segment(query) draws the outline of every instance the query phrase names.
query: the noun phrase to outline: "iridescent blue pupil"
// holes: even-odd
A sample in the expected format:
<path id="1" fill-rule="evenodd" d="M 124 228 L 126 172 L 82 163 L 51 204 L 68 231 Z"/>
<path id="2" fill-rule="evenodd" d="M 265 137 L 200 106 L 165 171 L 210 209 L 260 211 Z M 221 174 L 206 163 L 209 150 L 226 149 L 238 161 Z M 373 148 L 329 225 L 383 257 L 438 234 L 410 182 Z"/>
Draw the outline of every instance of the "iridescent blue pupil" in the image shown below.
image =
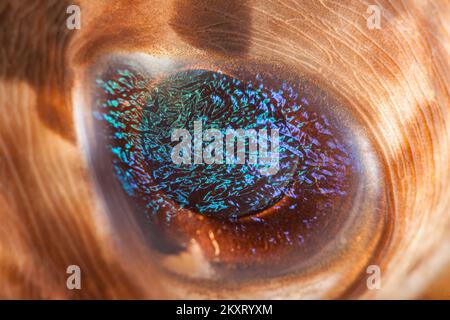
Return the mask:
<path id="1" fill-rule="evenodd" d="M 273 95 L 263 87 L 250 83 L 244 83 L 232 77 L 220 73 L 202 70 L 190 70 L 176 73 L 164 79 L 150 92 L 143 114 L 143 121 L 141 127 L 145 160 L 159 189 L 171 199 L 182 205 L 202 214 L 228 216 L 238 216 L 261 211 L 281 198 L 292 177 L 292 170 L 298 162 L 298 157 L 290 157 L 286 150 L 289 138 L 282 134 L 280 168 L 276 175 L 265 175 L 261 173 L 259 164 L 249 164 L 249 146 L 245 150 L 246 164 L 174 164 L 171 158 L 171 152 L 174 145 L 171 141 L 171 133 L 178 128 L 186 128 L 194 137 L 194 121 L 201 121 L 203 131 L 213 128 L 220 130 L 225 138 L 227 128 L 247 130 L 254 129 L 256 133 L 261 129 L 279 128 L 283 134 L 287 132 L 286 120 L 280 109 L 276 109 Z M 225 144 L 222 140 L 223 154 L 226 154 Z"/>
<path id="2" fill-rule="evenodd" d="M 173 202 L 184 208 L 204 215 L 230 218 L 259 212 L 272 206 L 286 196 L 291 199 L 290 210 L 310 209 L 314 211 L 318 209 L 310 202 L 313 197 L 331 197 L 345 194 L 346 175 L 351 162 L 346 149 L 332 133 L 333 129 L 325 116 L 316 114 L 305 108 L 308 101 L 301 97 L 298 87 L 285 83 L 267 83 L 261 75 L 257 75 L 250 81 L 243 81 L 222 73 L 205 70 L 191 70 L 175 72 L 157 81 L 152 81 L 137 71 L 120 70 L 107 80 L 99 79 L 97 83 L 106 98 L 101 98 L 101 108 L 97 116 L 108 123 L 110 147 L 113 154 L 116 173 L 128 194 L 144 202 L 148 211 L 155 214 L 164 210 L 168 215 Z M 262 174 L 258 163 L 230 164 L 175 164 L 170 156 L 177 142 L 170 141 L 174 129 L 187 129 L 194 137 L 194 123 L 201 121 L 203 130 L 218 129 L 225 135 L 227 129 L 256 130 L 267 129 L 269 133 L 274 129 L 279 130 L 279 170 L 273 175 Z M 249 159 L 249 151 L 246 147 L 245 158 Z M 209 142 L 202 142 L 203 150 Z M 223 142 L 224 157 L 226 152 Z"/>

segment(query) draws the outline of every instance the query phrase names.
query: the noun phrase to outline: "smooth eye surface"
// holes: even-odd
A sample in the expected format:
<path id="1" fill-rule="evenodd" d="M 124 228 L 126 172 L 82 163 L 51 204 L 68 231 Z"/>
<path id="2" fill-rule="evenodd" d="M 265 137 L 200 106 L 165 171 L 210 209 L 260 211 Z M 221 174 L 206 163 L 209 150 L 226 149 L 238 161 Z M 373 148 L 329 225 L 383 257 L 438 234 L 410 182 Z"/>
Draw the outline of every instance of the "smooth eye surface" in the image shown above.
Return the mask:
<path id="1" fill-rule="evenodd" d="M 306 269 L 317 257 L 340 251 L 335 240 L 354 237 L 350 231 L 353 224 L 367 213 L 369 208 L 380 207 L 380 186 L 369 185 L 360 144 L 339 101 L 312 81 L 279 68 L 257 63 L 244 66 L 238 63 L 202 67 L 197 63 L 173 63 L 161 69 L 161 61 L 144 65 L 130 59 L 114 59 L 94 75 L 95 81 L 93 100 L 95 124 L 118 184 L 145 234 L 152 252 L 161 256 L 161 261 L 182 255 L 200 255 L 208 266 L 208 273 L 197 272 L 197 277 L 245 279 L 280 276 Z M 173 271 L 174 266 L 166 262 L 165 267 Z"/>

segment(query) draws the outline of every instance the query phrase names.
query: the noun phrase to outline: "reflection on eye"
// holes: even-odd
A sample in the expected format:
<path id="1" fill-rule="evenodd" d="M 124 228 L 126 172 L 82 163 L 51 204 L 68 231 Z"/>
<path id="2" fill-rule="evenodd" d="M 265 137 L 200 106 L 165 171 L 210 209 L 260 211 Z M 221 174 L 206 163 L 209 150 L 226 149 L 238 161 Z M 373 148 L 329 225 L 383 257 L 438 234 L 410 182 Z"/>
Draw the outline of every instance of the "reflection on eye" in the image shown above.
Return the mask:
<path id="1" fill-rule="evenodd" d="M 240 65 L 225 65 L 220 69 L 184 65 L 156 71 L 149 66 L 142 68 L 130 63 L 113 63 L 96 78 L 95 116 L 100 125 L 116 177 L 138 215 L 146 216 L 146 223 L 141 227 L 149 230 L 150 246 L 164 256 L 176 256 L 198 248 L 216 277 L 231 275 L 239 279 L 276 276 L 299 270 L 348 228 L 355 216 L 376 205 L 377 198 L 370 195 L 371 190 L 361 190 L 365 180 L 359 152 L 351 128 L 335 113 L 335 109 L 342 108 L 338 102 L 312 82 L 289 73 L 277 74 L 269 66 L 259 65 L 244 67 Z M 173 140 L 175 130 L 183 130 L 184 137 Z M 270 162 L 260 162 L 263 152 L 270 158 Z M 182 163 L 174 161 L 174 151 L 183 159 Z M 251 134 L 247 136 L 236 134 L 239 130 Z M 213 137 L 207 135 L 210 129 L 215 129 Z"/>

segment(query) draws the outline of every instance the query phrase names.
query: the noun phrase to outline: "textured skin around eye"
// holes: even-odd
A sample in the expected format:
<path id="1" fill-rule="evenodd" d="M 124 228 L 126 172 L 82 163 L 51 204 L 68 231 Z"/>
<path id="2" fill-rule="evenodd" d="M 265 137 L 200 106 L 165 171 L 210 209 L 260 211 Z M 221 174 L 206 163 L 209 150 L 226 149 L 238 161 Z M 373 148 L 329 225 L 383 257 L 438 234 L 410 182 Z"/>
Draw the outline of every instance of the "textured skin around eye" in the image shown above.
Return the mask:
<path id="1" fill-rule="evenodd" d="M 262 252 L 276 258 L 281 266 L 289 266 L 313 253 L 328 233 L 336 233 L 352 205 L 355 170 L 350 147 L 346 145 L 339 129 L 304 96 L 299 82 L 285 82 L 266 78 L 258 74 L 242 80 L 227 74 L 205 70 L 185 70 L 171 73 L 154 80 L 135 70 L 119 69 L 97 80 L 99 107 L 95 116 L 103 123 L 116 174 L 123 188 L 134 201 L 140 203 L 144 212 L 154 221 L 165 221 L 161 227 L 165 236 L 182 242 L 194 236 L 199 243 L 212 237 L 231 252 L 239 252 L 239 256 L 222 254 L 220 262 L 243 266 L 251 262 L 256 267 L 267 264 L 262 258 L 256 259 L 256 254 Z M 174 129 L 185 128 L 192 132 L 194 121 L 202 121 L 203 129 L 279 129 L 279 171 L 273 175 L 261 175 L 257 164 L 181 164 L 174 164 L 171 158 L 172 147 L 171 134 Z M 217 255 L 217 247 L 205 243 L 206 252 L 212 256 Z M 205 221 L 200 216 L 213 217 Z M 243 220 L 235 218 L 250 215 Z"/>

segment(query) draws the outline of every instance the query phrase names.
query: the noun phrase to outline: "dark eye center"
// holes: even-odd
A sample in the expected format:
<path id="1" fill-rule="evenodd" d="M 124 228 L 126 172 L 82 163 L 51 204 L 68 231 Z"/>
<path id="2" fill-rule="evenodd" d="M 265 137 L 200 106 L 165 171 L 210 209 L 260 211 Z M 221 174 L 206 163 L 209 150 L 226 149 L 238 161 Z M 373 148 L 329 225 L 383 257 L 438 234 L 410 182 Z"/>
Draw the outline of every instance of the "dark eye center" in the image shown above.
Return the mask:
<path id="1" fill-rule="evenodd" d="M 302 107 L 294 104 L 292 93 L 287 90 L 271 91 L 261 82 L 245 82 L 224 74 L 203 70 L 191 70 L 176 73 L 165 78 L 154 86 L 150 92 L 143 115 L 145 126 L 140 129 L 148 133 L 142 134 L 143 156 L 146 160 L 148 170 L 153 173 L 155 184 L 168 197 L 184 207 L 209 216 L 233 218 L 258 212 L 273 205 L 283 197 L 288 189 L 298 165 L 301 144 L 292 137 L 293 132 L 289 130 L 286 107 L 296 112 Z M 177 144 L 183 144 L 187 163 L 175 164 L 171 156 Z M 170 140 L 173 132 L 180 129 L 185 131 L 183 141 L 177 143 Z M 215 129 L 213 138 L 210 129 Z M 281 147 L 274 152 L 275 145 Z M 280 108 L 282 103 L 286 108 Z"/>

